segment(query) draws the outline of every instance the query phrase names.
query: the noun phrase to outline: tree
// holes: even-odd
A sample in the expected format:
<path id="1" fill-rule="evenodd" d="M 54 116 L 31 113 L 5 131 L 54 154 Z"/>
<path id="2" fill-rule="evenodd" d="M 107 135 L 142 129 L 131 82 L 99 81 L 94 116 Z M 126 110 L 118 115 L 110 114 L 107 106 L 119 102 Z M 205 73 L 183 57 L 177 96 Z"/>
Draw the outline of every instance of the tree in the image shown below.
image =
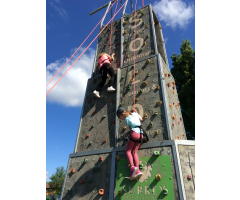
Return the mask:
<path id="1" fill-rule="evenodd" d="M 54 193 L 58 195 L 61 195 L 62 188 L 65 176 L 65 171 L 63 165 L 62 167 L 58 167 L 56 168 L 56 172 L 55 172 L 51 175 L 49 179 L 50 179 L 50 183 L 49 181 L 48 183 L 50 187 L 49 191 L 50 193 Z"/>
<path id="2" fill-rule="evenodd" d="M 195 139 L 195 51 L 191 46 L 191 42 L 187 39 L 183 41 L 180 49 L 181 53 L 176 56 L 175 52 L 171 57 L 172 61 L 173 61 L 172 65 L 174 66 L 171 70 L 171 72 L 175 80 L 179 98 L 185 128 L 188 140 L 189 139 Z"/>

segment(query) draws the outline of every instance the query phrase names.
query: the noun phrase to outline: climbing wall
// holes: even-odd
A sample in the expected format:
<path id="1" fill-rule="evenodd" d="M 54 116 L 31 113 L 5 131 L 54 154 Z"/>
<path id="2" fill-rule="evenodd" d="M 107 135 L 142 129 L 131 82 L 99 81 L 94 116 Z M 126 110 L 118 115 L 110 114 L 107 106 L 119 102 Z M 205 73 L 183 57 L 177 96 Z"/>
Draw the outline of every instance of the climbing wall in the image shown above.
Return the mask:
<path id="1" fill-rule="evenodd" d="M 163 82 L 165 89 L 165 94 L 167 102 L 168 116 L 169 121 L 171 129 L 172 135 L 172 139 L 185 140 L 187 139 L 185 133 L 185 132 L 182 115 L 181 112 L 180 103 L 178 97 L 176 88 L 175 81 L 173 77 L 164 62 L 163 59 L 160 59 L 160 63 L 163 74 Z"/>
<path id="2" fill-rule="evenodd" d="M 121 160 L 118 161 L 115 166 L 115 188 L 114 195 L 116 200 L 123 199 L 154 199 L 175 200 L 179 199 L 175 170 L 172 151 L 171 146 L 169 147 L 161 147 L 145 149 L 138 150 L 138 154 L 140 167 L 143 174 L 139 180 L 135 180 L 131 181 L 127 179 L 124 179 L 124 177 L 129 176 L 129 169 L 125 151 L 117 152 L 117 155 Z M 156 176 L 158 173 L 161 177 L 161 180 L 156 180 Z M 153 155 L 156 150 L 160 155 Z M 166 189 L 168 193 L 164 195 L 164 189 Z"/>
<path id="3" fill-rule="evenodd" d="M 121 69 L 120 90 L 120 104 L 128 110 L 130 111 L 133 109 L 134 99 L 134 72 L 135 74 L 135 107 L 137 111 L 143 119 L 145 121 L 141 122 L 143 129 L 147 132 L 150 142 L 156 141 L 160 141 L 168 139 L 164 108 L 163 105 L 163 100 L 162 91 L 160 85 L 160 76 L 158 68 L 157 59 L 157 55 L 148 59 L 136 63 L 135 68 L 135 73 L 133 66 L 126 67 Z M 125 146 L 127 142 L 126 138 L 127 138 L 130 133 L 130 129 L 126 127 L 125 121 L 119 119 L 118 140 L 118 146 Z"/>
<path id="4" fill-rule="evenodd" d="M 88 81 L 82 114 L 80 129 L 79 129 L 76 147 L 74 152 L 86 151 L 98 149 L 102 149 L 112 147 L 114 147 L 115 143 L 115 123 L 116 97 L 116 93 L 111 93 L 107 92 L 108 82 L 110 79 L 109 77 L 100 92 L 100 99 L 96 98 L 93 94 L 93 92 L 101 81 L 101 77 L 96 77 L 88 80 Z M 114 85 L 115 88 L 115 82 Z"/>
<path id="5" fill-rule="evenodd" d="M 111 32 L 111 23 L 105 28 L 99 36 L 98 41 L 98 45 L 96 57 L 95 66 L 93 74 L 93 77 L 100 75 L 97 67 L 98 63 L 98 55 L 103 52 L 109 54 L 110 44 L 110 38 L 111 40 L 111 50 L 110 54 L 111 56 L 114 52 L 115 54 L 114 58 L 115 60 L 111 62 L 112 66 L 114 69 L 115 70 L 120 67 L 121 43 L 121 20 L 117 20 L 112 23 L 112 35 Z M 100 32 L 102 30 L 101 28 Z"/>
<path id="6" fill-rule="evenodd" d="M 69 163 L 68 169 L 66 175 L 65 185 L 62 197 L 62 200 L 77 200 L 82 199 L 89 200 L 98 199 L 105 200 L 109 200 L 109 191 L 110 179 L 111 163 L 112 157 L 111 153 L 107 154 L 100 154 L 88 156 L 70 158 Z M 105 190 L 103 195 L 98 194 L 100 189 Z"/>
<path id="7" fill-rule="evenodd" d="M 166 52 L 165 45 L 163 37 L 162 28 L 157 18 L 155 13 L 153 12 L 155 11 L 152 11 L 153 15 L 154 23 L 156 38 L 158 53 L 160 53 L 160 54 L 164 61 L 164 64 L 165 62 L 168 69 L 169 69 L 168 61 Z"/>
<path id="8" fill-rule="evenodd" d="M 181 171 L 183 180 L 185 193 L 186 197 L 187 200 L 194 200 L 195 198 L 195 146 L 179 145 L 178 144 L 178 148 L 181 166 Z"/>
<path id="9" fill-rule="evenodd" d="M 146 6 L 136 11 L 136 26 L 135 25 L 134 14 L 134 13 L 127 15 L 123 20 L 122 38 L 123 44 L 123 66 L 129 65 L 134 63 L 134 50 L 135 52 L 135 60 L 137 61 L 147 57 L 151 55 L 154 55 L 154 44 L 153 39 L 152 28 L 150 18 L 149 6 Z M 135 27 L 136 27 L 136 28 L 135 50 L 134 47 L 134 35 Z"/>

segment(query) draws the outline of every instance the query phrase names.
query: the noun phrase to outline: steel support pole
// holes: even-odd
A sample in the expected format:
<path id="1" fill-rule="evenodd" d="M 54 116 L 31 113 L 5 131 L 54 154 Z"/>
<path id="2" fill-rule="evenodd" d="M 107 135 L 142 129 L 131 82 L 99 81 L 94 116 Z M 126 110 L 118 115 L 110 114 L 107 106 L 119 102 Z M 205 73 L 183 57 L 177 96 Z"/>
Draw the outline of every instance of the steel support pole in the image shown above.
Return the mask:
<path id="1" fill-rule="evenodd" d="M 104 20 L 106 16 L 108 10 L 111 4 L 111 0 L 108 4 L 108 6 L 105 12 L 104 17 L 101 22 L 100 27 L 101 28 L 102 28 Z"/>
<path id="2" fill-rule="evenodd" d="M 122 17 L 124 17 L 125 13 L 126 5 L 127 7 L 128 0 L 126 0 L 126 4 L 124 5 L 123 14 L 122 12 Z"/>
<path id="3" fill-rule="evenodd" d="M 94 11 L 88 14 L 90 14 L 91 15 L 106 7 L 110 4 L 108 3 L 104 5 Z M 113 1 L 110 2 L 112 3 L 116 1 L 117 0 L 113 0 Z"/>

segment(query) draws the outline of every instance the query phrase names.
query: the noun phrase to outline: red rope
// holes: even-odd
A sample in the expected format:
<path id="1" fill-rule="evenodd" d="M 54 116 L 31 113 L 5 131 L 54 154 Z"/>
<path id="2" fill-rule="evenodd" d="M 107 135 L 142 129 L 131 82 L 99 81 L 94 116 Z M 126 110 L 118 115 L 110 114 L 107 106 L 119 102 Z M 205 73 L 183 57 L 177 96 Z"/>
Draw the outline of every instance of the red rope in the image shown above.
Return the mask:
<path id="1" fill-rule="evenodd" d="M 48 83 L 46 86 L 50 85 L 49 84 L 57 75 L 69 61 L 75 54 L 80 48 L 92 33 L 96 28 L 98 25 L 109 11 L 115 3 L 117 1 L 115 1 L 109 9 L 105 15 L 104 13 L 104 16 L 102 18 L 95 27 L 92 31 L 83 42 L 74 53 L 68 60 L 61 68 L 54 76 Z"/>
<path id="2" fill-rule="evenodd" d="M 144 0 L 142 0 L 142 4 L 144 8 Z"/>
<path id="3" fill-rule="evenodd" d="M 110 38 L 110 42 L 109 55 L 110 57 L 111 48 L 111 44 L 112 30 L 112 25 L 114 16 L 112 19 L 111 28 Z M 114 14 L 115 16 L 116 9 L 118 4 L 118 0 L 115 8 Z M 115 3 L 115 2 L 114 1 L 114 3 Z"/>
<path id="4" fill-rule="evenodd" d="M 79 59 L 83 54 L 95 40 L 107 26 L 111 20 L 110 18 L 110 20 L 107 24 L 100 32 L 93 40 L 88 46 L 82 53 L 74 62 L 68 69 L 59 79 L 52 87 L 46 94 L 46 97 L 49 93 L 56 85 L 63 77 L 71 68 Z M 125 2 L 125 3 L 124 3 L 113 17 L 115 17 L 115 16 L 121 9 L 125 4 L 127 2 L 127 0 Z"/>
<path id="5" fill-rule="evenodd" d="M 135 51 L 136 47 L 135 49 L 135 43 L 136 29 L 136 10 L 137 0 L 136 1 L 135 5 L 134 20 L 135 21 L 134 24 L 135 24 L 134 31 L 134 111 L 135 109 Z"/>

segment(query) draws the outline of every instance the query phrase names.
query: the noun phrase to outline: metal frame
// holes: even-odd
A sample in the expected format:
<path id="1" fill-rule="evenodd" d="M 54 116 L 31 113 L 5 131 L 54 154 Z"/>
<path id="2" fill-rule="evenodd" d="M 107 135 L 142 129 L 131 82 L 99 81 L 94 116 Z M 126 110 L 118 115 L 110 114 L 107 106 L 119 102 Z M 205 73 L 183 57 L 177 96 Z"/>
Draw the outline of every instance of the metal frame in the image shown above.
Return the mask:
<path id="1" fill-rule="evenodd" d="M 124 8 L 122 13 L 122 17 L 123 17 L 128 14 L 125 13 L 125 11 L 126 7 L 128 2 L 128 0 L 126 0 L 126 5 L 125 3 Z"/>
<path id="2" fill-rule="evenodd" d="M 182 196 L 183 194 L 183 199 L 186 200 L 186 195 L 184 186 L 183 177 L 181 172 L 182 172 L 180 160 L 178 148 L 178 144 L 179 145 L 195 146 L 195 141 L 193 140 L 175 140 L 174 143 L 174 145 L 176 153 L 176 158 L 178 166 L 179 172 L 178 171 L 180 178 L 181 186 Z M 180 192 L 180 189 L 179 190 Z"/>
<path id="3" fill-rule="evenodd" d="M 65 173 L 64 183 L 63 184 L 61 193 L 60 200 L 62 200 L 62 196 L 64 191 L 66 179 L 67 177 L 68 166 L 69 167 L 70 158 L 69 156 L 67 167 Z"/>
<path id="4" fill-rule="evenodd" d="M 76 140 L 75 145 L 74 151 L 72 152 L 76 153 L 77 149 L 78 140 L 80 135 L 81 125 L 82 121 L 82 117 L 84 109 L 84 107 L 86 100 L 86 96 L 88 85 L 90 79 L 88 79 L 88 82 L 85 90 L 84 101 L 82 108 L 81 116 L 80 119 L 78 131 Z"/>
<path id="5" fill-rule="evenodd" d="M 90 14 L 91 15 L 106 7 L 106 5 L 107 7 L 109 3 L 108 3 L 104 5 L 94 11 L 88 14 Z M 116 1 L 117 0 L 113 0 L 113 1 L 110 2 L 112 3 Z"/>
<path id="6" fill-rule="evenodd" d="M 109 200 L 113 200 L 114 198 L 114 185 L 115 169 L 115 160 L 116 152 L 114 152 L 112 153 L 111 168 L 110 181 L 109 196 Z"/>
<path id="7" fill-rule="evenodd" d="M 154 24 L 153 21 L 154 23 L 152 11 L 152 7 L 150 3 L 149 8 L 149 10 L 151 22 L 153 36 L 154 46 L 156 54 L 158 52 L 156 40 L 156 36 Z"/>
<path id="8" fill-rule="evenodd" d="M 110 1 L 109 0 L 108 6 L 105 12 L 104 17 L 101 22 L 100 27 L 101 29 L 103 25 L 104 27 L 103 23 L 105 19 L 107 12 L 112 2 Z"/>
<path id="9" fill-rule="evenodd" d="M 163 73 L 164 74 L 162 70 L 162 65 L 161 67 L 160 59 L 162 59 L 163 60 L 160 55 L 160 54 L 157 55 L 158 59 L 158 64 L 160 76 L 160 80 L 162 89 L 162 93 L 163 97 L 164 107 L 166 119 L 168 134 L 169 140 L 173 139 L 172 136 L 172 132 L 170 122 L 168 108 L 168 102 L 166 97 L 165 94 L 167 94 L 166 91 L 165 85 L 165 81 L 163 77 Z"/>

